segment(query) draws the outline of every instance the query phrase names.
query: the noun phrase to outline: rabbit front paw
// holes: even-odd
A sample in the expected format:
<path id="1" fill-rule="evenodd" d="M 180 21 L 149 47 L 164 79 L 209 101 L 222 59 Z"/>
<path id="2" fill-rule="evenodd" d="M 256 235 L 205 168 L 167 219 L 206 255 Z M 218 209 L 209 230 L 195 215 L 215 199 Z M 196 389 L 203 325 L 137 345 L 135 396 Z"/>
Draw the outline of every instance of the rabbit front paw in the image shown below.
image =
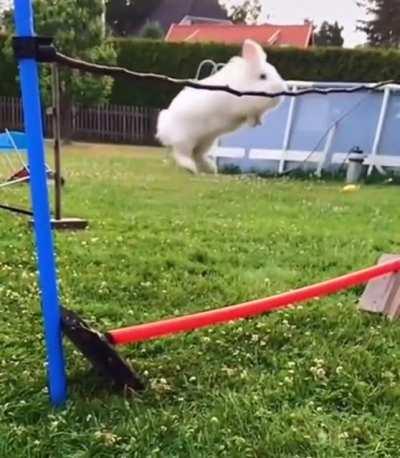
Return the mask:
<path id="1" fill-rule="evenodd" d="M 250 127 L 256 127 L 262 124 L 260 116 L 252 116 L 247 119 L 247 123 L 248 123 Z"/>

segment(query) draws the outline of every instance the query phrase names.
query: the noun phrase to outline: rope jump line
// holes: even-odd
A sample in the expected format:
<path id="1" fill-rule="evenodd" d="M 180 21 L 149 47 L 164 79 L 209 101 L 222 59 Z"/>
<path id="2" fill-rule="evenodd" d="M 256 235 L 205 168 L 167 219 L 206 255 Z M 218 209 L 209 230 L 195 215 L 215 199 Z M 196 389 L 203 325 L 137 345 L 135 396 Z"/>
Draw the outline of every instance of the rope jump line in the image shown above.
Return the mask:
<path id="1" fill-rule="evenodd" d="M 350 88 L 310 88 L 294 91 L 283 91 L 275 93 L 271 93 L 262 91 L 243 91 L 236 90 L 228 86 L 209 85 L 196 82 L 191 79 L 181 79 L 169 77 L 161 74 L 137 72 L 123 67 L 95 64 L 85 61 L 67 56 L 55 50 L 54 59 L 58 64 L 82 71 L 107 76 L 124 78 L 130 80 L 135 80 L 142 79 L 154 81 L 161 81 L 172 85 L 197 89 L 226 92 L 238 97 L 249 96 L 272 98 L 284 96 L 295 97 L 312 94 L 326 95 L 344 93 L 357 93 L 363 91 L 376 91 L 388 85 L 400 84 L 398 80 L 391 80 L 381 81 L 371 85 L 363 84 Z M 314 153 L 328 133 L 332 126 L 351 114 L 366 98 L 363 98 L 336 120 L 322 136 L 305 160 L 299 165 L 289 169 L 279 174 L 281 176 L 289 175 L 294 172 L 301 169 L 301 167 Z"/>
<path id="2" fill-rule="evenodd" d="M 3 204 L 0 204 L 0 209 L 8 211 L 14 213 L 29 216 L 33 216 L 33 212 L 32 211 L 21 208 Z"/>
<path id="3" fill-rule="evenodd" d="M 249 96 L 272 98 L 284 96 L 295 97 L 312 94 L 326 95 L 343 93 L 345 94 L 356 93 L 364 91 L 372 92 L 377 91 L 387 85 L 399 85 L 400 81 L 394 80 L 381 81 L 374 84 L 363 84 L 355 86 L 351 88 L 309 88 L 293 91 L 283 91 L 275 93 L 271 93 L 262 91 L 243 91 L 236 90 L 228 86 L 210 85 L 197 82 L 191 79 L 181 79 L 169 77 L 166 75 L 133 71 L 123 67 L 98 64 L 94 64 L 83 60 L 67 56 L 57 51 L 53 47 L 53 58 L 58 64 L 81 71 L 114 77 L 118 77 L 130 80 L 141 80 L 161 81 L 172 85 L 197 89 L 226 92 L 238 97 Z M 305 160 L 299 165 L 289 169 L 279 175 L 284 176 L 301 169 L 301 164 L 304 164 L 315 152 L 318 147 L 326 136 L 333 125 L 338 123 L 353 112 L 366 99 L 363 98 L 336 120 L 322 136 Z M 196 79 L 200 73 L 199 70 Z"/>
<path id="4" fill-rule="evenodd" d="M 394 80 L 381 81 L 374 84 L 363 84 L 350 88 L 328 88 L 324 89 L 318 88 L 310 88 L 294 91 L 284 91 L 273 93 L 262 91 L 240 91 L 232 88 L 226 85 L 210 85 L 199 83 L 192 79 L 180 79 L 161 74 L 139 72 L 130 70 L 124 67 L 96 64 L 67 56 L 55 50 L 54 55 L 54 61 L 61 65 L 74 69 L 98 75 L 116 77 L 132 80 L 141 80 L 160 81 L 176 86 L 213 91 L 223 91 L 239 97 L 250 96 L 273 98 L 285 96 L 296 97 L 311 94 L 327 95 L 337 93 L 354 93 L 364 91 L 375 91 L 385 86 L 395 84 L 400 84 L 400 81 Z"/>
<path id="5" fill-rule="evenodd" d="M 327 95 L 337 93 L 354 93 L 362 91 L 375 91 L 387 85 L 400 85 L 400 80 L 392 80 L 381 81 L 374 84 L 363 84 L 350 88 L 325 88 L 325 89 L 313 87 L 294 91 L 284 91 L 273 93 L 262 91 L 240 91 L 232 88 L 226 85 L 210 85 L 197 82 L 192 79 L 182 79 L 170 77 L 166 75 L 154 73 L 147 73 L 130 70 L 124 67 L 92 63 L 76 58 L 68 56 L 58 51 L 53 44 L 53 38 L 40 36 L 13 36 L 12 43 L 15 57 L 17 60 L 28 59 L 33 59 L 38 62 L 47 63 L 55 63 L 74 69 L 94 74 L 132 80 L 147 80 L 167 83 L 176 86 L 213 91 L 223 91 L 239 97 L 250 96 L 273 98 L 285 96 L 294 97 L 311 94 Z"/>

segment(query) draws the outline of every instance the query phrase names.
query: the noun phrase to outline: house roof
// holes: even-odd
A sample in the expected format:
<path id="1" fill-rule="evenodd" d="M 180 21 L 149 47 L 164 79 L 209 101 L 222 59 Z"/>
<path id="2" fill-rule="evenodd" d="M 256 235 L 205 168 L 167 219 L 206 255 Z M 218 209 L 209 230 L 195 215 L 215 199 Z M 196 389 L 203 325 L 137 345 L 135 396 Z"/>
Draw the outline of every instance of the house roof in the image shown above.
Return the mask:
<path id="1" fill-rule="evenodd" d="M 258 42 L 263 45 L 278 46 L 290 46 L 306 48 L 312 45 L 313 26 L 310 22 L 302 25 L 276 25 L 270 24 L 256 25 L 210 24 L 205 23 L 188 25 L 172 24 L 165 38 L 166 41 L 173 42 L 217 42 L 231 44 L 238 44 L 243 42 L 246 38 L 250 38 Z"/>
<path id="2" fill-rule="evenodd" d="M 184 17 L 183 17 L 179 24 L 188 25 L 200 23 L 207 23 L 232 24 L 232 21 L 229 19 L 218 19 L 209 17 L 205 17 L 188 15 Z"/>
<path id="3" fill-rule="evenodd" d="M 146 21 L 153 22 L 158 22 L 166 33 L 173 23 L 178 23 L 186 16 L 215 19 L 220 20 L 228 20 L 227 11 L 219 4 L 218 0 L 162 0 L 146 19 Z"/>

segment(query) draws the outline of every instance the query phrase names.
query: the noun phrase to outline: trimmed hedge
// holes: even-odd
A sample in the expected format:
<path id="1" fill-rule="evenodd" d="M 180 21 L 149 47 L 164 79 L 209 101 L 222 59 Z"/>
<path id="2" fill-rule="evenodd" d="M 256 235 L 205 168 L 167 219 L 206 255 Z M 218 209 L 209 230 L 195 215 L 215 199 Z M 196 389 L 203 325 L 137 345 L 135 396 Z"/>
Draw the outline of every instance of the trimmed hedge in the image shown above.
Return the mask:
<path id="1" fill-rule="evenodd" d="M 218 62 L 225 62 L 237 52 L 237 48 L 216 44 L 209 45 L 195 44 L 190 45 L 184 44 L 167 43 L 153 40 L 136 40 L 122 39 L 115 42 L 118 56 L 117 61 L 119 66 L 144 72 L 162 73 L 169 76 L 181 78 L 194 78 L 199 64 L 202 60 L 210 58 Z M 112 95 L 112 103 L 123 104 L 134 104 L 155 107 L 164 107 L 180 89 L 164 83 L 157 84 L 147 81 L 128 82 L 123 80 L 119 80 L 114 83 Z"/>
<path id="2" fill-rule="evenodd" d="M 291 48 L 269 48 L 268 53 L 270 62 L 274 64 L 285 79 L 293 79 L 315 81 L 349 81 L 368 82 L 392 79 L 400 79 L 400 52 L 395 50 L 365 49 L 317 48 L 306 50 Z M 239 46 L 228 46 L 220 44 L 206 44 L 168 43 L 150 40 L 116 39 L 114 41 L 118 56 L 118 65 L 139 71 L 161 73 L 175 77 L 183 78 L 194 77 L 200 62 L 208 58 L 218 62 L 225 62 L 240 51 Z M 169 86 L 165 82 L 156 85 L 152 82 L 141 81 L 133 82 L 116 79 L 110 102 L 115 104 L 142 105 L 160 108 L 166 106 L 179 89 Z M 2 57 L 2 44 L 5 40 L 0 38 L 0 94 L 13 95 L 19 92 L 15 81 L 16 71 L 15 65 L 7 64 Z"/>
<path id="3" fill-rule="evenodd" d="M 316 81 L 346 81 L 369 82 L 391 79 L 400 79 L 400 52 L 393 50 L 363 49 L 317 48 L 306 50 L 291 48 L 271 48 L 267 50 L 269 61 L 277 67 L 284 79 Z M 203 44 L 171 43 L 148 41 L 121 40 L 116 42 L 118 51 L 118 65 L 141 71 L 161 73 L 180 78 L 194 77 L 201 61 L 208 58 L 218 62 L 225 62 L 240 51 L 239 46 L 229 46 L 217 44 Z M 147 82 L 130 83 L 120 80 L 115 82 L 112 97 L 114 103 L 142 104 L 157 107 L 164 107 L 176 93 L 177 89 L 165 86 L 155 87 L 154 83 Z"/>

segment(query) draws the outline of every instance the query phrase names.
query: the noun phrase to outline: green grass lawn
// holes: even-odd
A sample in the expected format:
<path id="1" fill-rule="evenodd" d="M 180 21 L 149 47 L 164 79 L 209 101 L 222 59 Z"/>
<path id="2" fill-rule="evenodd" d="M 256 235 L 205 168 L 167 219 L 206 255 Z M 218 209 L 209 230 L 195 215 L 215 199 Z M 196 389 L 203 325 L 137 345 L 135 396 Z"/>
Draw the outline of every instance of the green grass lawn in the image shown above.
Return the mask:
<path id="1" fill-rule="evenodd" d="M 120 351 L 152 381 L 142 396 L 121 396 L 108 390 L 89 370 L 87 362 L 67 343 L 70 400 L 65 410 L 54 411 L 49 406 L 46 386 L 42 332 L 32 235 L 24 218 L 0 213 L 0 457 L 8 457 L 378 457 L 398 457 L 400 448 L 400 323 L 358 312 L 357 303 L 362 287 L 305 304 L 298 308 L 156 341 L 125 347 Z M 176 169 L 158 149 L 76 145 L 65 150 L 65 215 L 88 218 L 91 227 L 83 233 L 56 233 L 62 300 L 102 330 L 222 306 L 274 294 L 374 264 L 382 252 L 399 252 L 400 238 L 399 187 L 387 185 L 370 185 L 353 194 L 341 193 L 342 183 L 231 177 L 192 177 Z M 27 189 L 21 187 L 0 192 L 0 202 L 23 204 L 27 201 Z"/>

